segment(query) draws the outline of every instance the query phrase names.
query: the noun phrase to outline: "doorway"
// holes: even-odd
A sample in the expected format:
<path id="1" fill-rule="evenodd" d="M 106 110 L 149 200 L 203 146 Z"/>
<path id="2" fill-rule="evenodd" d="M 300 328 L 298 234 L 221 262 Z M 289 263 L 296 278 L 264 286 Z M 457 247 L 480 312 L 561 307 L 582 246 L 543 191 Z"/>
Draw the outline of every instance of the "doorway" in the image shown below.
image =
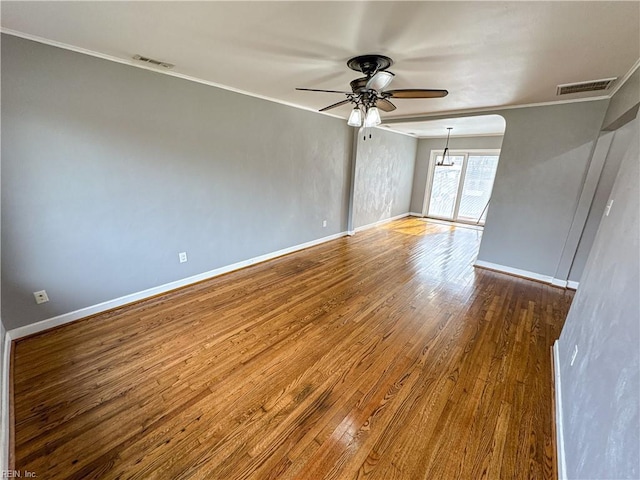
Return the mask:
<path id="1" fill-rule="evenodd" d="M 499 158 L 500 150 L 450 150 L 443 159 L 443 150 L 431 150 L 423 215 L 432 218 L 456 222 L 483 225 L 489 204 Z"/>
<path id="2" fill-rule="evenodd" d="M 500 115 L 492 114 L 430 119 L 399 119 L 392 123 L 393 129 L 406 133 L 418 138 L 410 207 L 411 215 L 456 224 L 473 225 L 482 230 L 491 209 L 491 196 L 506 127 L 506 120 Z M 446 149 L 446 159 L 441 158 Z M 436 167 L 436 163 L 444 164 Z"/>

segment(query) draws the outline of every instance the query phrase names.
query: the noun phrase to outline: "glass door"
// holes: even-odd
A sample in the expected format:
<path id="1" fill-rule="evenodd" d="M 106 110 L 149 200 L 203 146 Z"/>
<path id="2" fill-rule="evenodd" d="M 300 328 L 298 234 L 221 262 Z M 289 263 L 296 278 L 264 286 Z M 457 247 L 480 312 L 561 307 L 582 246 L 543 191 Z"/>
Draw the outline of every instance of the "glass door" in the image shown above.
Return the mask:
<path id="1" fill-rule="evenodd" d="M 447 159 L 447 165 L 438 165 L 442 160 L 442 154 L 438 152 L 433 152 L 431 157 L 426 216 L 434 218 L 478 224 L 484 224 L 499 159 L 499 150 L 489 152 L 453 152 Z"/>
<path id="2" fill-rule="evenodd" d="M 467 162 L 465 176 L 460 198 L 457 220 L 462 221 L 484 224 L 484 219 L 490 198 L 498 163 L 498 155 L 469 155 L 467 158 Z"/>
<path id="3" fill-rule="evenodd" d="M 428 206 L 428 216 L 438 218 L 453 220 L 456 208 L 457 198 L 463 165 L 464 165 L 464 156 L 458 155 L 447 156 L 447 161 L 451 166 L 446 165 L 438 166 L 433 170 L 429 201 Z M 437 155 L 435 159 L 435 163 L 442 163 L 442 155 Z"/>

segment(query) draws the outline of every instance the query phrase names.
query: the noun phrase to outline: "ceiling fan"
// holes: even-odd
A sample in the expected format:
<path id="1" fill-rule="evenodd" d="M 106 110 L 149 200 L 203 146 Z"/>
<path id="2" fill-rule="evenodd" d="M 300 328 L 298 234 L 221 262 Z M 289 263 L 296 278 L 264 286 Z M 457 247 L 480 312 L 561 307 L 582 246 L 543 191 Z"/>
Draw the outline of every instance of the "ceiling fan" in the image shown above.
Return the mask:
<path id="1" fill-rule="evenodd" d="M 358 78 L 350 82 L 351 92 L 346 91 L 300 88 L 295 90 L 335 93 L 347 95 L 346 99 L 323 108 L 318 111 L 326 111 L 350 103 L 354 104 L 354 108 L 351 113 L 348 121 L 349 125 L 358 127 L 362 126 L 369 127 L 381 124 L 379 109 L 389 113 L 397 108 L 389 99 L 406 99 L 441 98 L 448 94 L 448 90 L 430 89 L 412 89 L 384 90 L 390 83 L 395 75 L 387 70 L 393 63 L 393 59 L 381 55 L 371 54 L 353 57 L 347 61 L 347 65 L 350 69 L 363 73 L 364 77 Z"/>

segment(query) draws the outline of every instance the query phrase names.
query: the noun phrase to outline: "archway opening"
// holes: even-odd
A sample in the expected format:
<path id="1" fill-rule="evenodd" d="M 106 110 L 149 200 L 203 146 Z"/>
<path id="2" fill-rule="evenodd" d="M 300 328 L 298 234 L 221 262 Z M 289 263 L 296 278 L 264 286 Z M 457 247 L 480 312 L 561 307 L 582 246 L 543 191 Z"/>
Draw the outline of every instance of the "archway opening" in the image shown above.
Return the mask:
<path id="1" fill-rule="evenodd" d="M 411 211 L 413 215 L 436 220 L 483 226 L 489 209 L 506 123 L 502 116 L 494 114 L 392 123 L 392 129 L 418 136 L 418 146 L 416 158 L 411 206 Z"/>

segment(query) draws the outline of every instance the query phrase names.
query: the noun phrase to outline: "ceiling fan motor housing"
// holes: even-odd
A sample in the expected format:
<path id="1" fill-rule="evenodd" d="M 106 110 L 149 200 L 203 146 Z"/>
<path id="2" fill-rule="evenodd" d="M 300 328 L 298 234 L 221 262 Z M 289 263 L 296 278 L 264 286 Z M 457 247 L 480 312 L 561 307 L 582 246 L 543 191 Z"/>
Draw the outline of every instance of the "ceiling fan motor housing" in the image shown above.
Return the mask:
<path id="1" fill-rule="evenodd" d="M 385 56 L 372 54 L 374 55 L 364 55 L 353 57 L 347 61 L 347 66 L 353 70 L 362 72 L 368 77 L 370 77 L 380 70 L 384 70 L 388 68 L 393 64 L 393 60 Z"/>

